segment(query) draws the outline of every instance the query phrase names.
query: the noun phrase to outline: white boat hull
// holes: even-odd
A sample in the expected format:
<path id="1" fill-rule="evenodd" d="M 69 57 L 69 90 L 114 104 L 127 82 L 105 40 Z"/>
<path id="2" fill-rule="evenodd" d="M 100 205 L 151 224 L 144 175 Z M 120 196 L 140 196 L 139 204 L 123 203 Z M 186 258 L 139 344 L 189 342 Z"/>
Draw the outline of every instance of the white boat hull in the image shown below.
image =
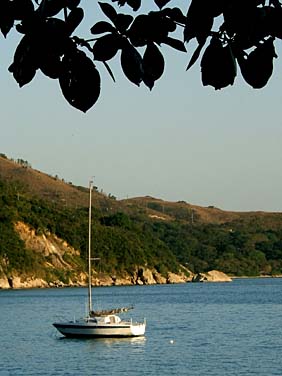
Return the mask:
<path id="1" fill-rule="evenodd" d="M 111 324 L 113 323 L 105 324 L 95 323 L 88 321 L 81 321 L 61 323 L 53 323 L 54 327 L 62 334 L 67 337 L 130 337 L 143 336 L 145 332 L 146 323 L 141 323 L 121 322 L 117 324 Z"/>

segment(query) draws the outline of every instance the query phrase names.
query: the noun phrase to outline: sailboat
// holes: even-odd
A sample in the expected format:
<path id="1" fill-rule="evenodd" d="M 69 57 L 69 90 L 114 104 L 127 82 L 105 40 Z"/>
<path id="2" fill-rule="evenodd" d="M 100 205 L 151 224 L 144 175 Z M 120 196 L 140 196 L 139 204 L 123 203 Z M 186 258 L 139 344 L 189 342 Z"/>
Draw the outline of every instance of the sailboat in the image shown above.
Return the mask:
<path id="1" fill-rule="evenodd" d="M 125 307 L 108 310 L 97 311 L 92 309 L 91 272 L 91 262 L 93 259 L 91 256 L 91 208 L 92 200 L 91 196 L 93 185 L 93 181 L 89 181 L 89 223 L 88 246 L 88 311 L 85 317 L 64 322 L 56 322 L 52 324 L 58 331 L 66 337 L 105 337 L 109 338 L 116 337 L 133 337 L 144 336 L 146 327 L 146 321 L 140 322 L 134 322 L 132 319 L 128 320 L 124 320 L 119 317 L 118 314 L 125 312 L 134 307 Z"/>

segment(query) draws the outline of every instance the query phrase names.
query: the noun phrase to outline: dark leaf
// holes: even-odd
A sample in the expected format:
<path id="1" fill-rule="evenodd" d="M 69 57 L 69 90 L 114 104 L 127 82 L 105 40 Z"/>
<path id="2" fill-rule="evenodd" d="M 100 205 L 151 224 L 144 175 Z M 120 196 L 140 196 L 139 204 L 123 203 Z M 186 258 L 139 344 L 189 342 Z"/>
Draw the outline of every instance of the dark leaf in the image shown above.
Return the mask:
<path id="1" fill-rule="evenodd" d="M 214 0 L 208 2 L 202 3 L 203 8 L 205 13 L 213 17 L 217 17 L 222 14 L 224 9 L 225 9 L 226 4 L 226 0 Z"/>
<path id="2" fill-rule="evenodd" d="M 191 21 L 187 21 L 187 22 L 184 29 L 184 41 L 188 43 L 191 39 L 196 38 L 199 44 L 200 43 L 205 43 L 205 42 L 207 38 L 210 34 L 213 24 L 213 18 L 205 15 L 202 16 L 204 17 L 202 17 L 196 21 L 196 19 L 192 19 Z"/>
<path id="3" fill-rule="evenodd" d="M 27 17 L 22 20 L 21 21 L 21 22 L 16 25 L 17 30 L 22 33 L 25 34 L 32 34 L 35 38 L 39 38 L 40 29 L 43 27 L 43 29 L 46 22 L 46 18 L 45 20 L 43 16 L 42 18 L 39 13 L 36 11 L 34 11 Z"/>
<path id="4" fill-rule="evenodd" d="M 67 34 L 66 24 L 62 19 L 52 18 L 40 19 L 40 22 L 35 22 L 22 40 L 15 54 L 13 66 L 13 74 L 20 85 L 27 83 L 29 78 L 33 76 L 36 69 L 40 68 L 44 74 L 52 78 L 57 78 L 59 74 L 61 57 L 71 41 Z M 29 71 L 29 75 L 24 73 Z"/>
<path id="5" fill-rule="evenodd" d="M 116 19 L 115 23 L 114 23 L 118 31 L 122 33 L 126 31 L 132 22 L 133 21 L 133 17 L 130 15 L 118 14 Z"/>
<path id="6" fill-rule="evenodd" d="M 163 11 L 164 14 L 168 17 L 175 22 L 182 24 L 185 24 L 186 22 L 186 18 L 180 9 L 175 7 L 176 8 L 165 8 Z"/>
<path id="7" fill-rule="evenodd" d="M 66 0 L 66 5 L 68 9 L 72 10 L 79 6 L 80 2 L 80 0 Z"/>
<path id="8" fill-rule="evenodd" d="M 127 4 L 134 10 L 132 11 L 136 11 L 140 8 L 141 4 L 141 0 L 127 0 Z"/>
<path id="9" fill-rule="evenodd" d="M 17 24 L 15 27 L 18 33 L 25 34 L 26 32 L 26 30 L 22 24 Z"/>
<path id="10" fill-rule="evenodd" d="M 128 42 L 126 41 L 128 43 L 125 43 L 122 49 L 121 56 L 121 66 L 124 73 L 127 78 L 132 82 L 138 86 L 139 86 L 142 81 L 143 73 L 144 75 L 142 58 L 138 51 Z"/>
<path id="11" fill-rule="evenodd" d="M 197 60 L 204 45 L 205 44 L 199 44 L 195 51 L 194 52 L 192 56 L 186 69 L 187 70 L 191 68 Z"/>
<path id="12" fill-rule="evenodd" d="M 277 38 L 282 39 L 282 8 L 267 7 L 267 13 L 266 11 L 267 18 L 268 30 L 270 31 L 270 35 Z"/>
<path id="13" fill-rule="evenodd" d="M 127 0 L 112 0 L 112 2 L 118 2 L 118 4 L 120 7 L 125 5 L 127 2 Z"/>
<path id="14" fill-rule="evenodd" d="M 161 42 L 166 44 L 182 52 L 187 52 L 184 43 L 182 41 L 169 37 L 165 37 Z"/>
<path id="15" fill-rule="evenodd" d="M 13 2 L 11 4 L 13 15 L 15 20 L 22 20 L 29 16 L 34 10 L 34 6 L 32 2 L 32 0 L 13 0 Z"/>
<path id="16" fill-rule="evenodd" d="M 141 4 L 141 0 L 112 0 L 112 2 L 118 2 L 119 7 L 120 6 L 124 6 L 127 2 L 127 6 L 128 5 L 135 11 L 136 11 L 140 8 Z"/>
<path id="17" fill-rule="evenodd" d="M 204 43 L 209 35 L 213 25 L 213 16 L 206 12 L 205 1 L 204 3 L 198 0 L 192 0 L 191 4 L 188 10 L 187 15 L 186 22 L 184 30 L 184 41 L 187 42 L 194 38 L 197 38 L 199 44 Z"/>
<path id="18" fill-rule="evenodd" d="M 114 23 L 115 23 L 117 17 L 117 13 L 116 11 L 110 4 L 106 3 L 98 2 L 104 14 Z"/>
<path id="19" fill-rule="evenodd" d="M 164 71 L 165 63 L 163 56 L 160 51 L 158 47 L 153 43 L 149 43 L 145 51 L 143 58 L 143 68 L 144 72 L 143 79 L 144 83 L 151 89 L 153 88 L 155 81 L 159 79 L 162 75 Z"/>
<path id="20" fill-rule="evenodd" d="M 13 75 L 20 87 L 24 86 L 32 80 L 36 73 L 36 69 L 38 68 L 38 63 L 35 49 L 32 40 L 30 36 L 24 35 L 16 49 L 13 62 L 9 68 L 9 70 Z"/>
<path id="21" fill-rule="evenodd" d="M 50 52 L 61 55 L 64 53 L 67 44 L 69 40 L 68 31 L 66 23 L 62 20 L 57 18 L 47 18 L 44 24 L 38 31 L 37 39 L 38 41 L 38 48 L 42 49 L 41 46 L 49 53 Z"/>
<path id="22" fill-rule="evenodd" d="M 9 71 L 14 74 L 13 75 L 15 79 L 19 85 L 19 87 L 22 87 L 32 81 L 36 73 L 36 69 L 27 64 L 16 65 L 13 63 L 12 63 L 9 68 Z"/>
<path id="23" fill-rule="evenodd" d="M 233 53 L 229 45 L 223 46 L 220 40 L 213 36 L 209 45 L 206 49 L 201 60 L 202 82 L 204 86 L 210 85 L 214 87 L 216 90 L 221 89 L 229 85 L 233 85 L 237 73 L 236 68 L 236 61 L 234 58 Z"/>
<path id="24" fill-rule="evenodd" d="M 60 87 L 65 98 L 72 106 L 84 112 L 90 109 L 95 104 L 99 97 L 100 93 L 100 75 L 92 61 L 86 56 L 84 52 L 78 50 L 74 50 L 65 55 L 64 56 L 62 62 L 62 72 L 59 78 Z"/>
<path id="25" fill-rule="evenodd" d="M 270 78 L 272 74 L 273 70 L 273 58 L 277 56 L 275 52 L 274 46 L 272 37 L 263 43 L 258 45 L 259 46 L 248 55 L 242 52 L 237 54 L 236 57 L 239 64 L 242 75 L 246 82 L 251 86 L 256 89 L 262 88 L 266 85 Z"/>
<path id="26" fill-rule="evenodd" d="M 236 33 L 234 40 L 235 44 L 238 49 L 248 49 L 252 47 L 257 45 L 263 39 L 271 34 L 271 31 L 275 29 L 275 19 L 272 17 L 276 11 L 276 9 L 271 7 L 265 7 L 261 8 L 256 8 L 249 10 L 248 17 L 243 19 L 237 14 L 238 20 L 232 24 L 233 29 Z M 279 26 L 281 29 L 281 17 L 279 20 Z M 230 27 L 231 23 L 230 21 L 227 27 Z"/>
<path id="27" fill-rule="evenodd" d="M 62 71 L 62 63 L 60 58 L 58 55 L 50 54 L 44 54 L 46 55 L 42 56 L 39 62 L 39 67 L 42 72 L 47 76 L 53 79 L 58 79 Z"/>
<path id="28" fill-rule="evenodd" d="M 101 22 L 97 22 L 90 30 L 92 34 L 100 34 L 108 32 L 112 32 L 116 29 L 109 23 L 104 21 L 99 21 Z"/>
<path id="29" fill-rule="evenodd" d="M 66 0 L 42 0 L 39 7 L 37 11 L 39 12 L 41 16 L 46 17 L 51 17 L 57 15 L 66 5 Z"/>
<path id="30" fill-rule="evenodd" d="M 8 0 L 1 0 L 0 5 L 0 29 L 5 38 L 13 26 L 14 24 L 14 19 L 11 2 Z"/>
<path id="31" fill-rule="evenodd" d="M 249 34 L 249 33 L 254 34 L 260 33 L 264 31 L 265 15 L 265 7 L 258 8 L 257 6 L 259 2 L 255 1 L 238 1 L 230 0 L 224 7 L 223 12 L 225 28 L 228 34 L 232 36 L 234 33 Z"/>
<path id="32" fill-rule="evenodd" d="M 136 47 L 146 46 L 148 39 L 148 26 L 150 23 L 150 17 L 147 15 L 143 15 L 141 14 L 136 17 L 127 33 L 130 39 L 130 42 Z"/>
<path id="33" fill-rule="evenodd" d="M 104 36 L 103 36 L 96 41 L 93 47 L 93 51 L 94 59 L 97 60 L 102 61 L 106 61 L 111 59 L 115 56 L 117 52 L 121 47 L 121 38 L 119 35 L 115 34 L 108 34 Z"/>
<path id="34" fill-rule="evenodd" d="M 169 0 L 154 0 L 155 4 L 161 9 L 162 8 L 168 3 L 171 1 Z"/>
<path id="35" fill-rule="evenodd" d="M 69 14 L 65 22 L 66 22 L 66 26 L 68 34 L 70 36 L 79 25 L 83 19 L 84 17 L 84 12 L 82 8 L 76 7 L 78 8 L 74 8 Z"/>
<path id="36" fill-rule="evenodd" d="M 170 31 L 171 32 L 172 32 L 176 30 L 176 25 L 174 21 L 167 17 L 166 16 L 165 12 L 161 11 L 156 11 L 158 12 L 150 12 L 148 21 L 149 21 L 146 26 L 147 28 L 148 40 L 154 41 L 158 43 L 161 43 L 163 39 L 167 37 Z"/>

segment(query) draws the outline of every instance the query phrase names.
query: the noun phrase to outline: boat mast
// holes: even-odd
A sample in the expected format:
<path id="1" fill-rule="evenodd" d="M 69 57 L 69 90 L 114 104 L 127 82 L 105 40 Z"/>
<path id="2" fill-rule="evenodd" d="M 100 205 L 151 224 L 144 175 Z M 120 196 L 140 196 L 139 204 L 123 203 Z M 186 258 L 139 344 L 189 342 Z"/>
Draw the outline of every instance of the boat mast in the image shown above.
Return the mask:
<path id="1" fill-rule="evenodd" d="M 92 302 L 91 283 L 91 216 L 92 196 L 92 192 L 93 182 L 91 179 L 89 182 L 89 218 L 88 245 L 88 310 L 89 314 L 91 313 L 92 309 Z"/>

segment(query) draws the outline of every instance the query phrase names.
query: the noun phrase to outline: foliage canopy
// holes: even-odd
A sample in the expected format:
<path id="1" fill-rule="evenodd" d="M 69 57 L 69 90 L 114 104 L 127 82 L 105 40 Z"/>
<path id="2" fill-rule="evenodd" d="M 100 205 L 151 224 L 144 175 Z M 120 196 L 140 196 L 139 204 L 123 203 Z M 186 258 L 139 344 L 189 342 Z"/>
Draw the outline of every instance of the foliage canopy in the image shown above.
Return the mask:
<path id="1" fill-rule="evenodd" d="M 282 8 L 279 0 L 201 0 L 183 1 L 183 9 L 173 6 L 173 0 L 151 0 L 152 9 L 146 14 L 142 13 L 142 0 L 111 0 L 98 3 L 106 20 L 97 20 L 89 30 L 94 37 L 90 39 L 75 35 L 75 31 L 84 19 L 84 11 L 78 0 L 0 0 L 0 29 L 5 38 L 12 29 L 23 35 L 15 51 L 13 61 L 9 68 L 20 87 L 30 83 L 39 69 L 47 76 L 53 79 L 58 79 L 63 95 L 70 105 L 84 112 L 90 109 L 97 101 L 100 95 L 101 81 L 99 72 L 94 62 L 98 61 L 103 63 L 114 80 L 114 75 L 108 62 L 120 52 L 120 64 L 127 79 L 139 87 L 142 82 L 151 90 L 164 73 L 165 59 L 160 49 L 163 44 L 182 52 L 186 52 L 186 44 L 192 40 L 196 41 L 198 45 L 188 63 L 187 70 L 201 57 L 200 65 L 203 85 L 210 85 L 216 89 L 221 89 L 233 84 L 237 74 L 237 65 L 239 65 L 243 78 L 252 88 L 261 88 L 266 85 L 273 72 L 273 59 L 277 57 L 274 45 L 276 39 L 282 39 Z M 126 9 L 128 13 L 117 12 L 117 5 Z M 179 31 L 182 36 L 179 40 Z"/>

